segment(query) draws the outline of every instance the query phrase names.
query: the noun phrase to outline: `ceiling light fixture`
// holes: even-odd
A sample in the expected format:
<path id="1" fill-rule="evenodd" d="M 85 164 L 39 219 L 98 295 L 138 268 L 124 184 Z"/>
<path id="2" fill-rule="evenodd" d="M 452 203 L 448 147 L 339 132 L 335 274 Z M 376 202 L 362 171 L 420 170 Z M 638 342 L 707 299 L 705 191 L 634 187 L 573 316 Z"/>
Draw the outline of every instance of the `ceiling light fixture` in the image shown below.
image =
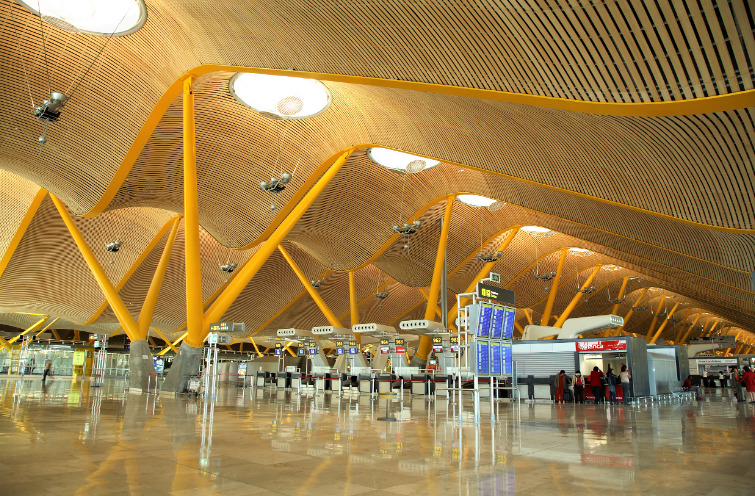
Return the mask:
<path id="1" fill-rule="evenodd" d="M 542 227 L 538 226 L 524 226 L 519 229 L 529 234 L 534 237 L 542 236 L 543 237 L 547 237 L 554 236 L 555 232 L 547 228 Z"/>

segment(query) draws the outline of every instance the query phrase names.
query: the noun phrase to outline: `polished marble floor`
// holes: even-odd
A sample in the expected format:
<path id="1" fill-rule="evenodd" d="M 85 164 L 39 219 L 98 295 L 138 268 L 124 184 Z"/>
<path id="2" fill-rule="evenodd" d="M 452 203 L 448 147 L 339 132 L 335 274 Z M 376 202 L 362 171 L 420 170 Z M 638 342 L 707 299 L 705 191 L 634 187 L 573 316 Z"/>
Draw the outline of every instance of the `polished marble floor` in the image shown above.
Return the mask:
<path id="1" fill-rule="evenodd" d="M 499 402 L 496 406 L 497 421 L 492 422 L 489 403 L 483 402 L 478 426 L 473 421 L 470 402 L 466 399 L 460 416 L 453 402 L 406 395 L 403 401 L 390 401 L 390 413 L 398 422 L 383 422 L 386 400 L 330 393 L 305 396 L 269 389 L 222 387 L 215 401 L 123 393 L 123 382 L 113 381 L 99 387 L 57 378 L 43 389 L 39 380 L 0 379 L 0 495 L 92 495 L 107 494 L 152 495 L 352 494 L 579 495 L 755 495 L 755 405 L 733 403 L 728 391 L 706 392 L 704 401 L 638 407 Z"/>

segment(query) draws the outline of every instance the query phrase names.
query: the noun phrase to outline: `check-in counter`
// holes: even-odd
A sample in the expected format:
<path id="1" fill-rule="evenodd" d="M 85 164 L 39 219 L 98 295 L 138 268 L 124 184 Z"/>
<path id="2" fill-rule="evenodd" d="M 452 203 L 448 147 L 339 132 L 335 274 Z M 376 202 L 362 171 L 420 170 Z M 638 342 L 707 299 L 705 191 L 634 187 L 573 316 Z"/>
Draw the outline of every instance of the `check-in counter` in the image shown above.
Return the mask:
<path id="1" fill-rule="evenodd" d="M 360 393 L 373 393 L 373 383 L 371 374 L 360 374 L 358 377 L 358 389 Z"/>
<path id="2" fill-rule="evenodd" d="M 276 376 L 276 384 L 278 388 L 283 389 L 287 388 L 291 388 L 291 372 L 278 372 Z"/>
<path id="3" fill-rule="evenodd" d="M 430 387 L 429 376 L 426 374 L 415 374 L 411 376 L 411 385 L 410 390 L 412 395 L 428 395 L 430 391 Z"/>

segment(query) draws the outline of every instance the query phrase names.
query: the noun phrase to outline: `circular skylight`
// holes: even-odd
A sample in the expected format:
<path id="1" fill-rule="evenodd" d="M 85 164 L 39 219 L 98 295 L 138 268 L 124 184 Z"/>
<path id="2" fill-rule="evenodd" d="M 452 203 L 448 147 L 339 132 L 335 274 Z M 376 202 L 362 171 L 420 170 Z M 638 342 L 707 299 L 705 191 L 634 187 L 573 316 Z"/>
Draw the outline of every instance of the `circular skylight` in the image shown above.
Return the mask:
<path id="1" fill-rule="evenodd" d="M 374 162 L 382 166 L 392 170 L 403 171 L 410 173 L 416 173 L 439 165 L 442 162 L 423 157 L 385 148 L 373 147 L 367 150 L 368 157 Z"/>
<path id="2" fill-rule="evenodd" d="M 331 105 L 332 97 L 328 89 L 322 82 L 312 79 L 248 73 L 238 73 L 230 79 L 230 90 L 236 99 L 267 117 L 275 119 L 301 119 L 317 115 L 325 111 Z"/>
<path id="3" fill-rule="evenodd" d="M 498 201 L 484 196 L 466 194 L 468 195 L 458 195 L 456 198 L 461 202 L 467 205 L 474 207 L 488 207 Z"/>
<path id="4" fill-rule="evenodd" d="M 133 33 L 139 29 L 145 24 L 147 17 L 147 9 L 143 0 L 17 0 L 20 4 L 35 14 L 41 15 L 43 20 L 56 27 L 63 30 L 99 36 L 121 36 Z"/>

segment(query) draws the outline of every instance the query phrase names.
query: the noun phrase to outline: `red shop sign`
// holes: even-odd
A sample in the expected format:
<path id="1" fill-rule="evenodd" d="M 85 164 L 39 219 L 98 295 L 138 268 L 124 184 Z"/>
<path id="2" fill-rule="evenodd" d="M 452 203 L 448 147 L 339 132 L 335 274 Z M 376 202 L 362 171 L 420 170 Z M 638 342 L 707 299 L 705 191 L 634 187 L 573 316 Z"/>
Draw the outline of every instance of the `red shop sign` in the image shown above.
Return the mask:
<path id="1" fill-rule="evenodd" d="M 405 353 L 405 347 L 403 346 L 396 346 L 395 351 L 396 349 L 396 353 Z"/>
<path id="2" fill-rule="evenodd" d="M 626 341 L 622 340 L 606 340 L 602 341 L 575 342 L 577 352 L 578 351 L 582 352 L 595 351 L 622 351 L 626 350 Z"/>

